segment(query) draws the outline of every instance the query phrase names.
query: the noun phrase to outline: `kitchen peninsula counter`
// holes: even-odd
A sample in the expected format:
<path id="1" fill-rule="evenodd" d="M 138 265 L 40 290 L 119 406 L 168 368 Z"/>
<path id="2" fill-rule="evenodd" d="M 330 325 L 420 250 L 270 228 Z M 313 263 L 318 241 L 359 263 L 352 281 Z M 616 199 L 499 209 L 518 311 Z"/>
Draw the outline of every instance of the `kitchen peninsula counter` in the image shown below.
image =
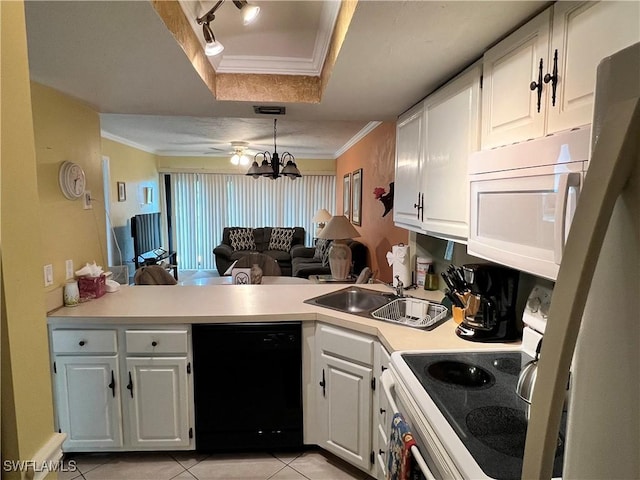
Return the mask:
<path id="1" fill-rule="evenodd" d="M 484 343 L 472 343 L 458 338 L 455 332 L 456 324 L 451 318 L 430 331 L 427 331 L 344 313 L 304 303 L 304 300 L 345 288 L 345 285 L 314 284 L 310 285 L 241 285 L 177 286 L 124 286 L 118 291 L 73 307 L 63 307 L 48 313 L 48 323 L 52 326 L 89 326 L 93 324 L 141 325 L 264 322 L 291 321 L 320 321 L 377 337 L 389 352 L 416 349 L 470 349 L 495 348 L 500 345 L 519 346 L 519 342 L 506 344 Z M 430 292 L 422 290 L 409 290 L 408 295 L 435 301 L 441 300 L 442 292 Z M 377 283 L 357 286 L 387 292 L 391 291 L 389 287 Z"/>

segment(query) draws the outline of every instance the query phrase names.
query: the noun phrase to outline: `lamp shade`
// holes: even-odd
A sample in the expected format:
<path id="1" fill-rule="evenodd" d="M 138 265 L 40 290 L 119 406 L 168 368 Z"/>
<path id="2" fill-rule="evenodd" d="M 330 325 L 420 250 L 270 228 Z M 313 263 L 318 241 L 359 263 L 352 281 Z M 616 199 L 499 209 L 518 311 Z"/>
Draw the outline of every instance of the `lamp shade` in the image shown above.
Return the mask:
<path id="1" fill-rule="evenodd" d="M 317 237 L 332 240 L 342 240 L 349 239 L 360 236 L 359 232 L 352 225 L 347 217 L 342 215 L 343 216 L 333 216 L 328 222 L 324 228 Z"/>
<path id="2" fill-rule="evenodd" d="M 331 219 L 332 215 L 324 208 L 317 211 L 312 220 L 313 223 L 324 223 L 328 222 Z"/>

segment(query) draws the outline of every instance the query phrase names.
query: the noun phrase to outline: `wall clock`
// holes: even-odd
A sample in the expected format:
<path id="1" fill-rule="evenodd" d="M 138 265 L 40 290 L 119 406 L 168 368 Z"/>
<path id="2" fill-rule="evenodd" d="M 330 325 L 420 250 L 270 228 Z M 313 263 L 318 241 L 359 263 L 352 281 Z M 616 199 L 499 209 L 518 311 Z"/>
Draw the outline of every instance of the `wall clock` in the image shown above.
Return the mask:
<path id="1" fill-rule="evenodd" d="M 59 172 L 59 184 L 63 194 L 67 199 L 74 200 L 80 198 L 84 193 L 86 185 L 86 181 L 85 174 L 81 166 L 75 163 L 67 161 L 64 161 L 61 166 Z"/>

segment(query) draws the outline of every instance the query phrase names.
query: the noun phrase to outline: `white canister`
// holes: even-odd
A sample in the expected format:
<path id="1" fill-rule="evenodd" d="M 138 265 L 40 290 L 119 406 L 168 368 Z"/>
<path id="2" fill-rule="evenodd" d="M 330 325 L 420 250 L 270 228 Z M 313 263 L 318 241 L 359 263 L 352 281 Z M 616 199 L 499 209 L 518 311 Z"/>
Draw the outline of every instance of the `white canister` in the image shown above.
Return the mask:
<path id="1" fill-rule="evenodd" d="M 432 262 L 432 259 L 428 257 L 417 257 L 416 262 L 416 283 L 418 287 L 424 287 L 425 281 L 429 266 Z"/>
<path id="2" fill-rule="evenodd" d="M 78 283 L 76 280 L 72 280 L 65 283 L 63 292 L 64 306 L 77 306 L 80 301 L 80 297 Z"/>

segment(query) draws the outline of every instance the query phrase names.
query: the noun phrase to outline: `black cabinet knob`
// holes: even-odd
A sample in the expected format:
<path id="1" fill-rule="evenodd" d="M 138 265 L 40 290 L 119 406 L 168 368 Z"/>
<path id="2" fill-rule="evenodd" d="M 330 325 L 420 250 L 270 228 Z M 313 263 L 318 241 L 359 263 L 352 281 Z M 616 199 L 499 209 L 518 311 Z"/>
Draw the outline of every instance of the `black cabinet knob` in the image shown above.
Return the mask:
<path id="1" fill-rule="evenodd" d="M 381 408 L 380 409 L 380 414 L 384 414 L 386 411 L 385 409 Z"/>
<path id="2" fill-rule="evenodd" d="M 151 345 L 154 347 L 156 347 L 158 344 L 158 342 L 156 341 L 152 341 Z"/>
<path id="3" fill-rule="evenodd" d="M 85 345 L 86 343 L 86 341 L 82 340 L 79 342 L 79 346 L 81 346 L 81 347 Z"/>

